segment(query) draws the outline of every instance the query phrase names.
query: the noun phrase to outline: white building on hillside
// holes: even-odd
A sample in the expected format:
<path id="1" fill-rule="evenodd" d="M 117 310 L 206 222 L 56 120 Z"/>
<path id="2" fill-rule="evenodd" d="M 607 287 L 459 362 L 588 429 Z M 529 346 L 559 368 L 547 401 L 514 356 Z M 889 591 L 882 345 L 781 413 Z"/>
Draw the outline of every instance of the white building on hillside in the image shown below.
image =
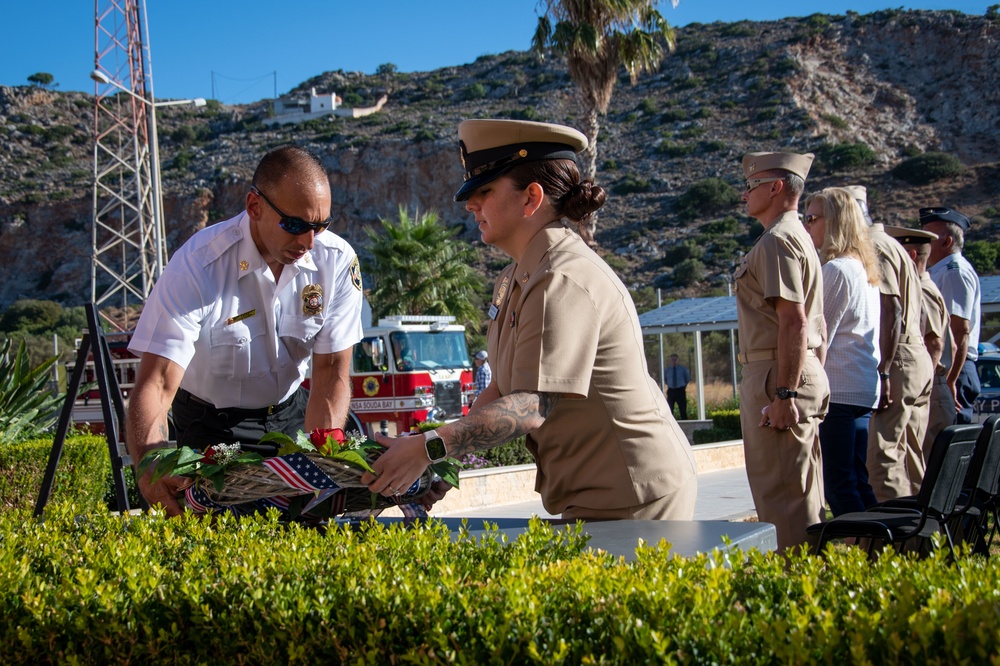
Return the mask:
<path id="1" fill-rule="evenodd" d="M 274 101 L 274 116 L 263 120 L 266 125 L 295 123 L 331 115 L 346 117 L 362 117 L 379 111 L 387 100 L 387 96 L 383 95 L 374 107 L 360 108 L 341 108 L 342 100 L 336 93 L 317 94 L 316 89 L 312 87 L 309 97 L 282 97 Z"/>

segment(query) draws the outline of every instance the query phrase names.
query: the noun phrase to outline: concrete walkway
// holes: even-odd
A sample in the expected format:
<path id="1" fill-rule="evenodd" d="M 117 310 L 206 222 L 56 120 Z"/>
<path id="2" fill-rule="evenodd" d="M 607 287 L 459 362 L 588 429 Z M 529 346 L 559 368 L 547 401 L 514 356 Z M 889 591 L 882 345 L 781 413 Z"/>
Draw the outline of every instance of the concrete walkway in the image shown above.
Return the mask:
<path id="1" fill-rule="evenodd" d="M 698 492 L 694 520 L 733 520 L 738 521 L 757 514 L 756 513 L 744 467 L 726 469 L 698 474 Z M 536 501 L 499 505 L 476 509 L 469 509 L 453 514 L 436 514 L 468 517 L 501 518 L 526 518 L 536 515 L 543 518 L 557 517 L 544 511 L 540 498 Z"/>

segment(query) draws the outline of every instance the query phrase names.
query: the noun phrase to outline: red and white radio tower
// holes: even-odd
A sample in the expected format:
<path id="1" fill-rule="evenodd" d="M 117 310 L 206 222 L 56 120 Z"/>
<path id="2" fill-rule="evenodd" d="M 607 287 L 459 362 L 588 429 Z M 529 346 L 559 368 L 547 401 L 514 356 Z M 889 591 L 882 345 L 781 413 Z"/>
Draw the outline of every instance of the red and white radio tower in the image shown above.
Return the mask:
<path id="1" fill-rule="evenodd" d="M 120 306 L 125 312 L 130 306 L 143 303 L 163 269 L 167 258 L 163 220 L 148 30 L 144 0 L 95 0 L 95 68 L 91 76 L 95 81 L 93 226 L 92 241 L 91 299 L 98 306 Z"/>

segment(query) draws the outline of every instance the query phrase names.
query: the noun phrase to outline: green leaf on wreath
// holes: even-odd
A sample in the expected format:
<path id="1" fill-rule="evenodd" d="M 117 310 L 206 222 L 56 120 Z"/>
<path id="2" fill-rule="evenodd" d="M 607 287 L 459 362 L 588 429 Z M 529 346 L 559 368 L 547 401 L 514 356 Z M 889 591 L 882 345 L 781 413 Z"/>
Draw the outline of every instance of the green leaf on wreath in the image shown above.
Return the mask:
<path id="1" fill-rule="evenodd" d="M 341 450 L 341 451 L 329 457 L 335 460 L 339 460 L 356 467 L 375 474 L 375 472 L 363 455 L 359 452 L 354 450 Z"/>
<path id="2" fill-rule="evenodd" d="M 261 443 L 273 442 L 279 446 L 278 455 L 287 455 L 305 450 L 314 450 L 314 447 L 306 439 L 307 448 L 302 445 L 301 437 L 296 440 L 281 432 L 268 432 L 258 441 Z"/>
<path id="3" fill-rule="evenodd" d="M 455 488 L 459 488 L 459 466 L 451 459 L 447 459 L 441 462 L 430 465 L 431 469 L 436 474 L 443 480 Z"/>
<path id="4" fill-rule="evenodd" d="M 218 492 L 222 492 L 224 487 L 224 473 L 221 472 L 212 476 L 205 476 L 212 481 L 216 491 Z"/>
<path id="5" fill-rule="evenodd" d="M 161 477 L 173 475 L 180 453 L 177 449 L 156 449 L 156 454 L 152 459 L 157 464 L 152 476 L 152 482 L 158 481 Z"/>
<path id="6" fill-rule="evenodd" d="M 211 477 L 218 473 L 222 472 L 224 468 L 220 465 L 214 464 L 205 464 L 200 467 L 200 475 L 206 477 Z"/>
<path id="7" fill-rule="evenodd" d="M 181 465 L 194 462 L 199 462 L 204 459 L 204 455 L 202 452 L 193 450 L 189 447 L 185 446 L 177 449 L 178 453 L 177 465 Z"/>
<path id="8" fill-rule="evenodd" d="M 234 463 L 259 464 L 263 462 L 264 458 L 261 454 L 254 452 L 243 452 L 235 458 Z"/>

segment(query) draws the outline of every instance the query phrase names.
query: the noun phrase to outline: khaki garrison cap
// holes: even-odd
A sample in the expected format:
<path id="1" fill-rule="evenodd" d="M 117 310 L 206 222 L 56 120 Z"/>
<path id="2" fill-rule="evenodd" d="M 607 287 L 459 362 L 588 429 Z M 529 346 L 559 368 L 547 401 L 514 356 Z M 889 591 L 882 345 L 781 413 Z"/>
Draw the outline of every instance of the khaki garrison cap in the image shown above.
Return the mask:
<path id="1" fill-rule="evenodd" d="M 587 147 L 588 141 L 585 135 L 573 128 L 561 125 L 528 121 L 487 119 L 465 120 L 459 124 L 458 130 L 462 161 L 465 172 L 463 185 L 454 197 L 455 201 L 466 201 L 475 189 L 499 177 L 517 165 L 530 162 L 551 159 L 575 159 L 575 155 Z"/>
<path id="2" fill-rule="evenodd" d="M 863 216 L 869 225 L 873 224 L 873 219 L 871 218 L 869 209 L 867 203 L 867 190 L 865 186 L 859 185 L 849 185 L 842 188 L 846 190 L 851 194 L 858 204 L 861 210 Z"/>
<path id="3" fill-rule="evenodd" d="M 806 180 L 814 157 L 812 153 L 802 154 L 778 152 L 759 152 L 745 155 L 742 162 L 745 178 L 749 179 L 761 172 L 773 169 L 781 169 L 790 172 Z"/>
<path id="4" fill-rule="evenodd" d="M 916 244 L 926 244 L 938 238 L 937 234 L 928 231 L 895 226 L 890 226 L 886 225 L 884 229 L 886 233 L 894 238 L 903 245 Z"/>

